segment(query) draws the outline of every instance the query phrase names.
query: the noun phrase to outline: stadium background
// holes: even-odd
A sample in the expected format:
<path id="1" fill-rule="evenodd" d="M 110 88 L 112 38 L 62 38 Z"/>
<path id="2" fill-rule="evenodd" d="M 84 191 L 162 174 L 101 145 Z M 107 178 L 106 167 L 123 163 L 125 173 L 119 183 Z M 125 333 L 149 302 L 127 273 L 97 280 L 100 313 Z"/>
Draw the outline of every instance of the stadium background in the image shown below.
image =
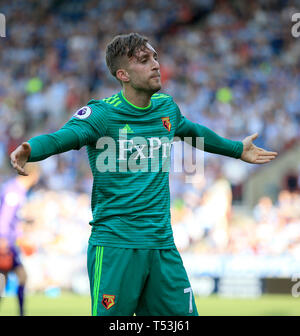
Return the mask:
<path id="1" fill-rule="evenodd" d="M 243 304 L 250 297 L 252 309 L 245 313 L 258 314 L 300 314 L 300 309 L 289 310 L 295 303 L 299 305 L 300 287 L 297 283 L 300 270 L 300 156 L 299 148 L 300 98 L 300 41 L 291 35 L 291 15 L 300 10 L 300 2 L 284 0 L 265 1 L 163 0 L 142 1 L 132 0 L 17 1 L 0 1 L 0 12 L 6 16 L 6 37 L 0 40 L 0 184 L 14 175 L 8 160 L 10 152 L 19 144 L 30 137 L 59 129 L 77 109 L 93 98 L 102 99 L 120 90 L 119 84 L 110 76 L 105 64 L 105 46 L 115 34 L 134 31 L 147 35 L 159 54 L 163 87 L 162 91 L 173 95 L 183 114 L 193 121 L 205 125 L 224 137 L 238 141 L 255 132 L 260 133 L 256 144 L 270 150 L 278 151 L 280 155 L 275 162 L 263 167 L 251 166 L 240 161 L 205 153 L 205 174 L 195 183 L 185 183 L 185 173 L 170 173 L 170 183 L 174 237 L 190 277 L 197 299 L 200 314 L 238 314 L 243 312 Z M 34 222 L 30 225 L 22 225 L 23 232 L 18 242 L 23 254 L 23 260 L 29 276 L 27 289 L 29 297 L 29 314 L 89 314 L 88 281 L 86 270 L 86 251 L 90 228 L 90 196 L 92 181 L 85 148 L 49 158 L 41 163 L 42 177 L 39 183 L 31 192 L 28 201 L 21 211 L 21 216 Z M 0 308 L 0 314 L 13 314 L 17 311 L 11 300 L 16 284 L 16 278 L 11 273 L 5 292 L 7 299 Z M 267 297 L 273 300 L 266 310 L 262 310 L 262 300 Z M 48 298 L 57 298 L 49 304 Z M 274 294 L 281 293 L 280 300 Z"/>

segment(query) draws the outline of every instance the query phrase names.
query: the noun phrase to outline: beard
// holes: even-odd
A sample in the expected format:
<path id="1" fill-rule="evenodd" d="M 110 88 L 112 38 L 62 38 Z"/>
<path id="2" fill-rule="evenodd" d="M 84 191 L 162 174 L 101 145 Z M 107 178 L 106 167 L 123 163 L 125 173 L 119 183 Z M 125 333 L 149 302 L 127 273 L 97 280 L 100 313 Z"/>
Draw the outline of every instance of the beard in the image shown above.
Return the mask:
<path id="1" fill-rule="evenodd" d="M 162 86 L 161 83 L 160 79 L 158 80 L 156 80 L 152 78 L 151 78 L 146 82 L 132 82 L 131 85 L 136 91 L 141 92 L 148 93 L 146 94 L 152 95 L 160 90 Z"/>

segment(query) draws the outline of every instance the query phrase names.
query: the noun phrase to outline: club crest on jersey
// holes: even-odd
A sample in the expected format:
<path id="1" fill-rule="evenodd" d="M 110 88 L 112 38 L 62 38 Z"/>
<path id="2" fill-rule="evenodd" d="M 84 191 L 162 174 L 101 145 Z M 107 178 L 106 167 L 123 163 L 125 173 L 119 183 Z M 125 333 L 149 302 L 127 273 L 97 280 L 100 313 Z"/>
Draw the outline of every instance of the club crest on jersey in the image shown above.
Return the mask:
<path id="1" fill-rule="evenodd" d="M 164 127 L 170 132 L 171 128 L 172 124 L 171 126 L 170 118 L 168 117 L 162 117 L 162 122 Z"/>
<path id="2" fill-rule="evenodd" d="M 81 108 L 72 116 L 77 118 L 80 119 L 85 119 L 89 117 L 91 115 L 92 111 L 90 107 L 89 106 L 85 106 Z"/>
<path id="3" fill-rule="evenodd" d="M 103 303 L 103 305 L 107 310 L 111 308 L 115 303 L 115 295 L 111 295 L 103 294 L 102 305 Z"/>

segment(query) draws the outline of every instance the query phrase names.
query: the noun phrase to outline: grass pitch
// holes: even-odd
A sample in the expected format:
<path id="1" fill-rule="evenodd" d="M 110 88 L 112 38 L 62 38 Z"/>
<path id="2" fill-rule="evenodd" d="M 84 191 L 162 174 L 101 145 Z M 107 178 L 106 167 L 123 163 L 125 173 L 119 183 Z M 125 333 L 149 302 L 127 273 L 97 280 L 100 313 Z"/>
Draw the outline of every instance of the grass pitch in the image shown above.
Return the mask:
<path id="1" fill-rule="evenodd" d="M 300 298 L 295 298 L 290 295 L 264 295 L 257 299 L 244 299 L 222 298 L 218 296 L 202 297 L 196 297 L 196 301 L 198 310 L 200 316 L 293 316 L 300 316 Z M 32 316 L 90 316 L 90 300 L 89 296 L 81 296 L 70 293 L 62 293 L 59 297 L 53 298 L 48 297 L 42 294 L 28 295 L 25 307 L 27 315 Z M 18 312 L 17 298 L 13 297 L 6 297 L 1 300 L 0 307 L 0 316 L 16 316 Z"/>

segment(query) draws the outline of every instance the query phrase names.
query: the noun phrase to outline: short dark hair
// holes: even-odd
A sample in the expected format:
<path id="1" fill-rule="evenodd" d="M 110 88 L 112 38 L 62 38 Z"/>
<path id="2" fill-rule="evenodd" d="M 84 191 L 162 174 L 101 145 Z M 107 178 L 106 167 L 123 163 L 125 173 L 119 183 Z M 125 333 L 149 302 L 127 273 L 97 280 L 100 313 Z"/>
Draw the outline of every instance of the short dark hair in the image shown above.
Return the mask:
<path id="1" fill-rule="evenodd" d="M 127 55 L 128 59 L 133 56 L 137 50 L 143 49 L 148 41 L 149 39 L 137 33 L 131 33 L 129 34 L 123 34 L 115 36 L 111 42 L 107 45 L 106 50 L 106 63 L 108 68 L 113 76 L 116 77 L 116 73 L 120 66 L 121 57 Z"/>

